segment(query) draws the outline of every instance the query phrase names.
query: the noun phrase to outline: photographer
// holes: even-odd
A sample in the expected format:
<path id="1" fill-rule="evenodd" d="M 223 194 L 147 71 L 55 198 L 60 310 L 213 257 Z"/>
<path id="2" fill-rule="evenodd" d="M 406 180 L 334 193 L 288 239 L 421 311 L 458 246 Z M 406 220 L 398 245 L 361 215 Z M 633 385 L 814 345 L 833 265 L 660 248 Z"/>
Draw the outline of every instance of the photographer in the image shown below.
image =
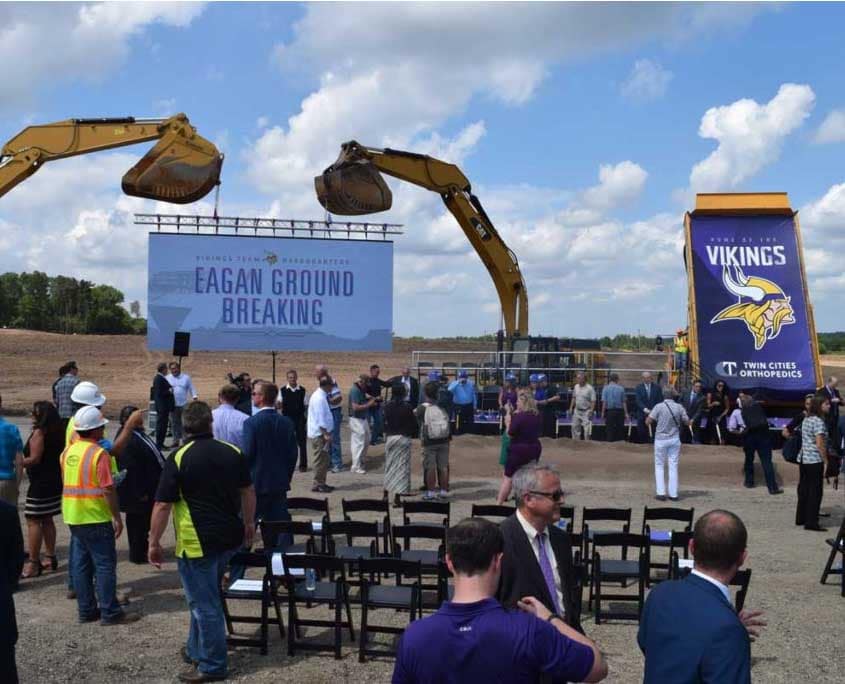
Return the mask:
<path id="1" fill-rule="evenodd" d="M 239 396 L 234 405 L 236 409 L 240 411 L 248 416 L 252 416 L 252 400 L 251 396 L 252 390 L 252 383 L 250 374 L 247 372 L 243 372 L 235 377 L 230 373 L 227 374 L 228 380 L 239 389 Z"/>

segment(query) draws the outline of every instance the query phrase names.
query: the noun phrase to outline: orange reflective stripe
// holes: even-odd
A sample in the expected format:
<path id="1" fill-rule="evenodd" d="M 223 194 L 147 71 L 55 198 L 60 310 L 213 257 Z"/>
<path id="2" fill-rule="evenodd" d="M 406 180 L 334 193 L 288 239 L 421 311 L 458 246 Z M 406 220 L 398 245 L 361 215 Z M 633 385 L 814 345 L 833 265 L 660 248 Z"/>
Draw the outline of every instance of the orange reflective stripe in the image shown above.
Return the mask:
<path id="1" fill-rule="evenodd" d="M 102 496 L 103 492 L 102 488 L 88 488 L 66 487 L 63 490 L 63 496 L 67 496 L 75 498 L 98 498 Z"/>
<path id="2" fill-rule="evenodd" d="M 94 457 L 100 448 L 97 444 L 91 444 L 86 450 L 79 469 L 80 477 L 80 484 L 83 489 L 91 488 L 94 481 L 93 471 L 96 467 L 96 463 Z"/>

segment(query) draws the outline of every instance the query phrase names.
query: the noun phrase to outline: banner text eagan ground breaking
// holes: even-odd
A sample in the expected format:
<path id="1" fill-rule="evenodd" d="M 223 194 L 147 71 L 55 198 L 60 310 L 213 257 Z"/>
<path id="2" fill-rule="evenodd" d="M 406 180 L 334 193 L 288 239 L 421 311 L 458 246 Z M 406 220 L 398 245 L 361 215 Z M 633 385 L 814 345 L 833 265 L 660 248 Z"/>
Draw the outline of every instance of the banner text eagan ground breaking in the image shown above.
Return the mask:
<path id="1" fill-rule="evenodd" d="M 306 348 L 317 351 L 389 351 L 392 343 L 393 242 L 382 241 L 153 233 L 149 237 L 148 294 L 148 347 L 152 350 L 170 349 L 175 331 L 190 331 L 192 350 L 221 350 L 286 351 Z"/>

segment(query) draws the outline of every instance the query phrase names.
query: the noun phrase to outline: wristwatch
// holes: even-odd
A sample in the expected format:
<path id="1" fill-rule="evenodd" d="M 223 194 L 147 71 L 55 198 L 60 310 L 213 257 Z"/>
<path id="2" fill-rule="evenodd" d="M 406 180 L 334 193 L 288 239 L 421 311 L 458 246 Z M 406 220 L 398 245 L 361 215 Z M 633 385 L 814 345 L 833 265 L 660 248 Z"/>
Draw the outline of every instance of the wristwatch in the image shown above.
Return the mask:
<path id="1" fill-rule="evenodd" d="M 548 622 L 552 622 L 554 619 L 558 619 L 562 621 L 563 623 L 563 619 L 559 614 L 555 613 L 551 613 L 547 619 Z"/>

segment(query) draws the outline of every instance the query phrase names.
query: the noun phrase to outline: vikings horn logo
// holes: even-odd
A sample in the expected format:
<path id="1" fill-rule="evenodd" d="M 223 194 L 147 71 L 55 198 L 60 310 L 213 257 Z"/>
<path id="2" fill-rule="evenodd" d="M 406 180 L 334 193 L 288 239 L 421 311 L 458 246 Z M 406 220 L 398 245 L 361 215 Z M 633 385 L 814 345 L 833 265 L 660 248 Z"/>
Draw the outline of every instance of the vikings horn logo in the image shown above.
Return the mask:
<path id="1" fill-rule="evenodd" d="M 726 289 L 738 298 L 737 303 L 725 308 L 713 317 L 710 324 L 728 320 L 738 320 L 744 322 L 749 331 L 754 336 L 755 350 L 761 350 L 768 340 L 776 338 L 780 333 L 782 326 L 795 323 L 794 311 L 790 303 L 791 298 L 784 293 L 778 285 L 771 281 L 757 276 L 746 276 L 740 266 L 735 266 L 735 277 L 731 277 L 730 266 L 724 265 L 722 279 Z"/>

